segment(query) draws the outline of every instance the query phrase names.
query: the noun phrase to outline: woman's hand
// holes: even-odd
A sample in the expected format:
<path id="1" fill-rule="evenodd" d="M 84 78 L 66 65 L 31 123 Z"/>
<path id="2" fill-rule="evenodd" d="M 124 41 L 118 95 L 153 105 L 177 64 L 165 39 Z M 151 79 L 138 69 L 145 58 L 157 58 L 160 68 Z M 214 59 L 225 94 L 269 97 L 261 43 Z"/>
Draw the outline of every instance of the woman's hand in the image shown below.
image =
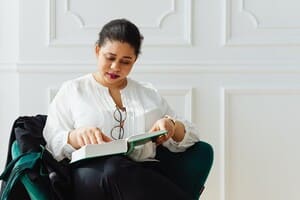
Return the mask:
<path id="1" fill-rule="evenodd" d="M 104 134 L 102 132 L 99 128 L 95 127 L 82 127 L 84 128 L 80 128 L 70 131 L 69 134 L 68 139 L 68 143 L 74 147 L 76 149 L 88 144 L 99 144 L 112 141 L 112 139 L 108 137 Z"/>
<path id="2" fill-rule="evenodd" d="M 173 121 L 169 118 L 162 118 L 155 122 L 155 123 L 152 127 L 149 132 L 151 133 L 152 132 L 162 130 L 167 130 L 168 134 L 158 137 L 158 140 L 157 138 L 156 142 L 158 145 L 161 144 L 166 141 L 170 138 L 174 136 L 175 132 L 175 125 Z"/>

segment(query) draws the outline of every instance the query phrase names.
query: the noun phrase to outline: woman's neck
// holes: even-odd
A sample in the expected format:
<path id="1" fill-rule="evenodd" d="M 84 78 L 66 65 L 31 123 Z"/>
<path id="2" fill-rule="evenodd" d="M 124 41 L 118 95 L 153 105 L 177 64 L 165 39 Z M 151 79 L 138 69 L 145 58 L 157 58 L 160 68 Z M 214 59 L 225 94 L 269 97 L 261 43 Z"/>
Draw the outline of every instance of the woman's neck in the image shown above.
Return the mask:
<path id="1" fill-rule="evenodd" d="M 124 107 L 122 101 L 120 90 L 116 89 L 109 89 L 109 93 L 112 98 L 114 102 L 119 108 L 123 108 Z"/>
<path id="2" fill-rule="evenodd" d="M 93 73 L 93 76 L 96 81 L 103 86 L 107 88 L 108 88 L 109 93 L 112 98 L 114 102 L 119 108 L 123 108 L 123 102 L 122 104 L 121 94 L 120 90 L 125 88 L 127 84 L 127 79 L 124 79 L 124 81 L 120 81 L 120 84 L 116 84 L 112 85 L 110 84 L 106 84 L 106 83 L 101 77 L 98 71 L 97 73 Z"/>

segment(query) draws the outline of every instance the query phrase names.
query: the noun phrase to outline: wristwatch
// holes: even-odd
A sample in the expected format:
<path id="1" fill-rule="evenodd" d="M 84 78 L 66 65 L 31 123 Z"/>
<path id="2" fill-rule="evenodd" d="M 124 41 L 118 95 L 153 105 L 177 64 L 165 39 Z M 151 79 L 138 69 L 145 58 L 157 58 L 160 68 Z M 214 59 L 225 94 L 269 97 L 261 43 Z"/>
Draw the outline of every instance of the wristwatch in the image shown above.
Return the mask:
<path id="1" fill-rule="evenodd" d="M 172 122 L 174 126 L 176 125 L 176 121 L 171 117 L 168 115 L 163 116 L 168 119 Z"/>

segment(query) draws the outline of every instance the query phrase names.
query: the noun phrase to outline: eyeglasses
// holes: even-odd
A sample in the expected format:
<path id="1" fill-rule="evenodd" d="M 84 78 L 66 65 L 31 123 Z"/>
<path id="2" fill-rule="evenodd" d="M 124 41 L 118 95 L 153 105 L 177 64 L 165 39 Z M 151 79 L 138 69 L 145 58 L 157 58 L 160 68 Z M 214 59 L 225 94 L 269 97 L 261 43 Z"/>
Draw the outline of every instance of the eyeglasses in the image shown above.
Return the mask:
<path id="1" fill-rule="evenodd" d="M 118 139 L 122 139 L 124 136 L 124 128 L 123 128 L 125 120 L 126 120 L 127 116 L 126 108 L 125 107 L 121 108 L 120 109 L 117 105 L 116 108 L 113 114 L 114 119 L 119 123 L 118 125 L 114 126 L 111 130 L 110 134 L 112 138 L 116 140 Z"/>

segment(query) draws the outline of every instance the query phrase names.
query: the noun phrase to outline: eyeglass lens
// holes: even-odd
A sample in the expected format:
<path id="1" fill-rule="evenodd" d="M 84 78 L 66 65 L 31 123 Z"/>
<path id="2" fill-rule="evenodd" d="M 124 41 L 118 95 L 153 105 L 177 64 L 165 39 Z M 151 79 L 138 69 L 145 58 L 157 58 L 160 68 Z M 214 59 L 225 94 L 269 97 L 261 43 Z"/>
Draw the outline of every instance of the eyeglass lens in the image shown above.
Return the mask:
<path id="1" fill-rule="evenodd" d="M 113 114 L 114 119 L 119 123 L 118 125 L 114 126 L 111 130 L 111 137 L 114 139 L 122 139 L 124 136 L 124 128 L 123 128 L 125 120 L 126 120 L 127 116 L 126 108 L 125 107 L 121 109 L 116 106 L 116 108 Z"/>

